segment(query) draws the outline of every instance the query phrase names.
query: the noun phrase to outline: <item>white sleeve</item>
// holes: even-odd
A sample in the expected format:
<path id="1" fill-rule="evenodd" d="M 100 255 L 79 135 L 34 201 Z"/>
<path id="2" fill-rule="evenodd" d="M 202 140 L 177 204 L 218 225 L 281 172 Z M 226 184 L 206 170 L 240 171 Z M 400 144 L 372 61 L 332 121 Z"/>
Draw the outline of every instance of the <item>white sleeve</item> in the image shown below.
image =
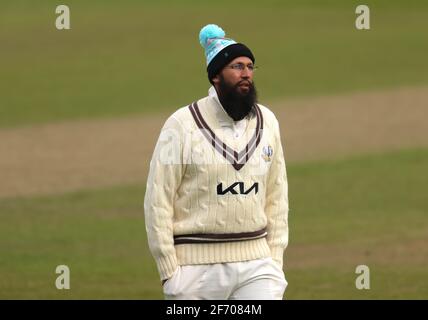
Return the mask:
<path id="1" fill-rule="evenodd" d="M 183 130 L 181 124 L 173 115 L 166 122 L 162 129 L 151 160 L 144 202 L 145 222 L 149 246 L 151 252 L 156 262 L 160 276 L 162 280 L 170 278 L 177 267 L 177 260 L 174 246 L 173 229 L 173 220 L 174 208 L 173 203 L 176 192 L 180 185 L 184 170 L 183 156 Z"/>
<path id="2" fill-rule="evenodd" d="M 267 239 L 273 259 L 282 267 L 283 263 L 283 254 L 288 244 L 288 214 L 289 210 L 288 193 L 288 186 L 286 169 L 284 155 L 282 146 L 278 121 L 276 119 L 275 132 L 275 144 L 272 162 L 268 176 L 266 195 L 266 199 L 265 212 L 267 216 Z"/>

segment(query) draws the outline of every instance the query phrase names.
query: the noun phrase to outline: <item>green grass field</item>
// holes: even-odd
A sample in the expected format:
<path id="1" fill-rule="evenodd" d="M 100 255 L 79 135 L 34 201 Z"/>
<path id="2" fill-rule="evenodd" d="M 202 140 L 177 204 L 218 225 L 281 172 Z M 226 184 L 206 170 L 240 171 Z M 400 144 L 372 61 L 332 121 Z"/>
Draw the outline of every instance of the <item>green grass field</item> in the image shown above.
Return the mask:
<path id="1" fill-rule="evenodd" d="M 198 43 L 198 34 L 201 27 L 207 23 L 215 22 L 223 26 L 229 36 L 249 45 L 255 53 L 259 68 L 256 81 L 263 101 L 287 97 L 315 95 L 407 85 L 427 84 L 428 44 L 426 40 L 428 1 L 365 1 L 371 8 L 371 31 L 357 31 L 354 25 L 358 1 L 272 1 L 246 1 L 245 5 L 239 2 L 217 1 L 215 6 L 208 2 L 195 1 L 165 2 L 125 0 L 120 3 L 101 1 L 86 2 L 70 0 L 71 30 L 59 31 L 54 28 L 56 2 L 4 1 L 0 4 L 0 60 L 1 66 L 0 89 L 0 127 L 91 117 L 109 117 L 139 113 L 156 112 L 160 109 L 171 111 L 207 94 L 208 87 L 203 50 Z"/>
<path id="2" fill-rule="evenodd" d="M 166 114 L 206 94 L 208 87 L 203 49 L 198 42 L 199 29 L 207 23 L 217 23 L 225 29 L 228 36 L 248 45 L 254 52 L 259 69 L 255 79 L 262 103 L 287 100 L 292 97 L 305 97 L 428 85 L 428 2 L 424 0 L 370 0 L 363 2 L 371 8 L 371 31 L 358 31 L 355 27 L 355 8 L 362 2 L 354 0 L 234 1 L 219 0 L 215 3 L 192 0 L 178 1 L 66 1 L 71 10 L 71 31 L 57 31 L 54 26 L 56 1 L 7 0 L 0 3 L 0 134 L 13 127 L 17 128 L 14 137 L 19 137 L 19 127 L 81 119 L 113 118 L 132 115 Z M 289 285 L 285 296 L 290 299 L 428 299 L 428 203 L 426 195 L 428 164 L 427 144 L 414 149 L 347 157 L 316 162 L 288 163 L 290 199 L 290 244 L 285 257 L 285 270 Z M 9 198 L 0 197 L 0 299 L 22 298 L 71 299 L 163 299 L 156 267 L 148 249 L 143 212 L 145 181 L 138 185 L 118 185 L 110 188 L 77 190 L 71 193 Z M 71 269 L 71 290 L 58 291 L 55 287 L 55 267 L 66 263 Z M 355 267 L 363 264 L 370 266 L 371 290 L 355 289 Z M 153 137 L 145 137 L 143 143 L 153 143 Z M 1 183 L 5 169 L 0 166 Z M 370 140 L 370 132 L 360 132 Z M 51 150 L 54 157 L 62 150 Z"/>
<path id="3" fill-rule="evenodd" d="M 288 173 L 290 184 L 290 246 L 286 253 L 285 268 L 288 282 L 287 299 L 343 299 L 428 298 L 428 272 L 426 268 L 428 253 L 426 246 L 428 226 L 425 188 L 428 169 L 428 150 L 414 150 L 387 154 L 361 156 L 334 162 L 313 162 L 289 166 Z M 147 248 L 142 206 L 145 189 L 141 186 L 129 186 L 93 191 L 83 191 L 59 196 L 0 200 L 0 275 L 0 298 L 30 298 L 163 299 L 155 264 Z M 71 291 L 55 289 L 55 267 L 61 264 L 67 264 L 71 270 Z M 355 288 L 355 267 L 360 264 L 369 265 L 371 273 L 371 289 L 360 291 Z"/>

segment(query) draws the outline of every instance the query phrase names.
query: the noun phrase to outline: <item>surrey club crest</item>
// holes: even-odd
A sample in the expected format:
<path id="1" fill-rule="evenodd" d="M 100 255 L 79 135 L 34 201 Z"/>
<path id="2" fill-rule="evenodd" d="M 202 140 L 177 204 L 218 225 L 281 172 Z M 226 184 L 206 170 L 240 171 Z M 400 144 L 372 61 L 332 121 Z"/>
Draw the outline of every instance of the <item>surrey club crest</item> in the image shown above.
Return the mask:
<path id="1" fill-rule="evenodd" d="M 267 162 L 271 162 L 273 154 L 273 150 L 271 146 L 269 144 L 268 146 L 264 146 L 262 152 L 262 158 Z"/>

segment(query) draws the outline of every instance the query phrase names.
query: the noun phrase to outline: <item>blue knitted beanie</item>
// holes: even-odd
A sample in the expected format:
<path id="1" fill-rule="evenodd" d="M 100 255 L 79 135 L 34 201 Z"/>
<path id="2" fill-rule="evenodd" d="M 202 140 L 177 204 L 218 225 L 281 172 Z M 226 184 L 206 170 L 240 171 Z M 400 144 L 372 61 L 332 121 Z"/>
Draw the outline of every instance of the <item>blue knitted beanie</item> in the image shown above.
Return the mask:
<path id="1" fill-rule="evenodd" d="M 214 77 L 231 61 L 236 58 L 241 56 L 245 56 L 251 59 L 254 64 L 255 59 L 250 49 L 243 44 L 237 42 L 230 38 L 226 38 L 224 30 L 214 24 L 208 24 L 200 30 L 199 37 L 199 41 L 201 45 L 205 50 L 208 77 L 210 81 Z"/>

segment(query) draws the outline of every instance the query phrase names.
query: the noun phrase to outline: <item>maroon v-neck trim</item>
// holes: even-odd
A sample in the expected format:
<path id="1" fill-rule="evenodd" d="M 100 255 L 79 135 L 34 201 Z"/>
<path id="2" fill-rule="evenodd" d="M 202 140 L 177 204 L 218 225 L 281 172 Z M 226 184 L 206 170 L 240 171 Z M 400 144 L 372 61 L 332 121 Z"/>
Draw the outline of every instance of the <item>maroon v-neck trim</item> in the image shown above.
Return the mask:
<path id="1" fill-rule="evenodd" d="M 211 145 L 226 159 L 230 162 L 235 169 L 239 171 L 248 161 L 258 146 L 261 140 L 263 132 L 263 117 L 260 108 L 255 104 L 255 108 L 257 120 L 256 131 L 246 146 L 242 151 L 238 152 L 228 146 L 216 136 L 212 129 L 208 125 L 200 112 L 197 102 L 193 102 L 189 107 L 191 113 L 198 127 Z"/>

